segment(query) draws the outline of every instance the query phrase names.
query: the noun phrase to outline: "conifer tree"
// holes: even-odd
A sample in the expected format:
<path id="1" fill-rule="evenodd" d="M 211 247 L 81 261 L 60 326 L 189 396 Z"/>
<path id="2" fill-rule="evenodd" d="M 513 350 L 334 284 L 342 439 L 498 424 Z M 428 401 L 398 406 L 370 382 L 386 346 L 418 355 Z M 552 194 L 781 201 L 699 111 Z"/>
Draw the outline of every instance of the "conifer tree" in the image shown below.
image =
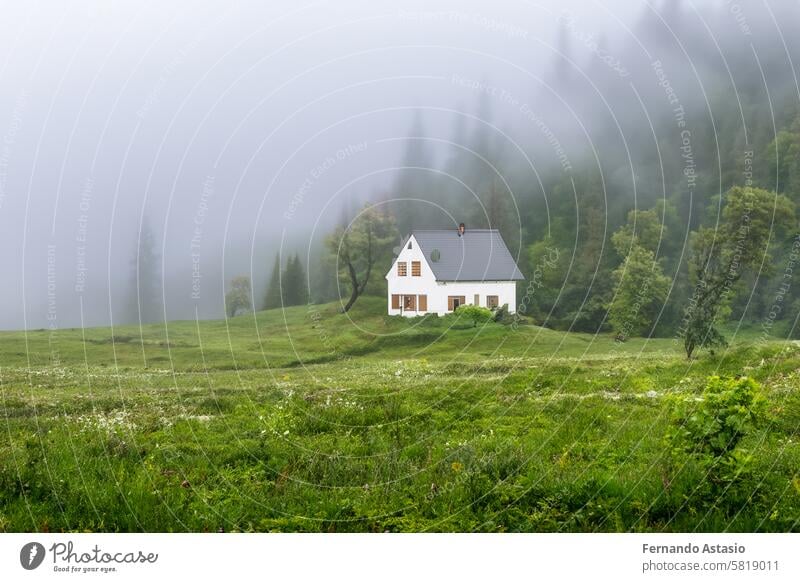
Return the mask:
<path id="1" fill-rule="evenodd" d="M 272 309 L 281 307 L 282 303 L 281 292 L 281 262 L 280 253 L 276 253 L 275 259 L 271 275 L 268 284 L 264 302 L 264 309 Z"/>

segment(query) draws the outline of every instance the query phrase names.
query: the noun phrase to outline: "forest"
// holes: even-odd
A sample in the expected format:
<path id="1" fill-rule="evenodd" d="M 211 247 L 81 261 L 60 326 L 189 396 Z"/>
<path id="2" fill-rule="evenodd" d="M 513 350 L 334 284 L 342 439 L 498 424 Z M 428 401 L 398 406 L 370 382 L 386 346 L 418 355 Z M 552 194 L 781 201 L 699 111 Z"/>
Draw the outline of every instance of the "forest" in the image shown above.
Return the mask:
<path id="1" fill-rule="evenodd" d="M 796 207 L 800 193 L 800 95 L 794 63 L 800 54 L 794 34 L 766 34 L 775 18 L 788 28 L 800 26 L 796 8 L 787 4 L 751 14 L 746 24 L 728 3 L 699 11 L 680 2 L 664 2 L 661 14 L 643 9 L 628 40 L 618 40 L 611 47 L 579 35 L 573 18 L 561 17 L 557 53 L 546 75 L 531 82 L 530 100 L 526 102 L 488 80 L 452 79 L 475 93 L 476 111 L 456 114 L 450 137 L 427 133 L 425 118 L 435 114 L 420 106 L 411 120 L 404 154 L 391 187 L 366 201 L 367 206 L 391 217 L 396 227 L 395 243 L 412 229 L 453 227 L 463 220 L 471 228 L 498 228 L 528 279 L 518 285 L 524 313 L 538 324 L 558 330 L 613 334 L 622 342 L 628 337 L 681 337 L 690 356 L 696 348 L 722 346 L 727 339 L 716 328 L 729 322 L 757 328 L 767 336 L 794 338 L 800 304 L 791 287 L 800 244 Z M 342 266 L 334 250 L 320 244 L 309 251 L 310 274 L 307 278 L 297 256 L 284 257 L 284 280 L 290 295 L 323 304 L 348 294 L 347 278 L 336 280 Z M 360 203 L 343 208 L 337 241 L 359 220 Z M 378 296 L 385 295 L 384 272 L 374 273 L 365 292 Z M 270 296 L 255 308 L 276 306 L 277 265 L 272 267 Z M 588 62 L 581 61 L 575 44 L 588 44 L 593 51 Z M 431 144 L 446 140 L 448 155 L 437 157 Z M 392 245 L 386 244 L 380 267 L 390 264 Z M 624 69 L 609 55 L 624 55 Z M 640 39 L 648 41 L 649 51 L 639 50 Z"/>

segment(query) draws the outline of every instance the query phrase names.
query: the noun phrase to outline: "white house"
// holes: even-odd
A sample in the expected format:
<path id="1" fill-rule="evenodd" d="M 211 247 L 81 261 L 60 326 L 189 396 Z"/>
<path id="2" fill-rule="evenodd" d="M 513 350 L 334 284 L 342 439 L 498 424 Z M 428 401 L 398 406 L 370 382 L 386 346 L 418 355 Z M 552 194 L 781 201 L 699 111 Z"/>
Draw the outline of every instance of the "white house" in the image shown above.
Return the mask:
<path id="1" fill-rule="evenodd" d="M 399 253 L 386 276 L 388 283 L 388 314 L 393 315 L 416 316 L 431 313 L 442 315 L 453 311 L 460 305 L 469 304 L 492 308 L 507 304 L 510 312 L 516 312 L 516 281 L 524 278 L 498 231 L 494 229 L 465 230 L 462 224 L 459 229 L 443 230 L 416 230 L 403 240 Z"/>

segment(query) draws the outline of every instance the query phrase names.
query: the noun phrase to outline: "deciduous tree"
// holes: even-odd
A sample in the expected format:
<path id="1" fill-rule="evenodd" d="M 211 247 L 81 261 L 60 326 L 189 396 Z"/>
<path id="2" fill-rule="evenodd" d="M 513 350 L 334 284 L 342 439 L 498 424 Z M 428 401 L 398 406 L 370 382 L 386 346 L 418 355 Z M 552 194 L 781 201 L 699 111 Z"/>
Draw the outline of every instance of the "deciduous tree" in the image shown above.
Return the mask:
<path id="1" fill-rule="evenodd" d="M 392 216 L 381 212 L 373 206 L 366 205 L 359 214 L 348 226 L 338 228 L 326 239 L 329 250 L 336 258 L 338 269 L 341 277 L 350 287 L 350 296 L 343 308 L 343 312 L 347 312 L 364 292 L 370 280 L 374 267 L 379 262 L 388 264 L 391 258 L 391 248 L 399 236 Z"/>
<path id="2" fill-rule="evenodd" d="M 725 339 L 717 326 L 727 313 L 732 291 L 746 269 L 758 268 L 762 273 L 769 271 L 770 263 L 770 242 L 784 231 L 794 220 L 795 215 L 793 203 L 784 196 L 761 189 L 748 187 L 733 187 L 725 196 L 725 204 L 720 223 L 716 229 L 702 227 L 692 234 L 689 267 L 693 293 L 685 311 L 681 329 L 687 357 L 691 358 L 696 349 L 726 344 Z"/>
<path id="3" fill-rule="evenodd" d="M 650 331 L 666 299 L 670 284 L 653 252 L 638 244 L 634 244 L 621 264 L 612 274 L 615 284 L 615 291 L 608 308 L 609 320 L 617 336 L 623 339 L 633 335 L 643 335 Z"/>
<path id="4" fill-rule="evenodd" d="M 238 276 L 231 281 L 230 288 L 225 297 L 226 311 L 228 317 L 233 317 L 240 313 L 252 310 L 252 304 L 251 283 L 249 277 L 245 276 Z"/>

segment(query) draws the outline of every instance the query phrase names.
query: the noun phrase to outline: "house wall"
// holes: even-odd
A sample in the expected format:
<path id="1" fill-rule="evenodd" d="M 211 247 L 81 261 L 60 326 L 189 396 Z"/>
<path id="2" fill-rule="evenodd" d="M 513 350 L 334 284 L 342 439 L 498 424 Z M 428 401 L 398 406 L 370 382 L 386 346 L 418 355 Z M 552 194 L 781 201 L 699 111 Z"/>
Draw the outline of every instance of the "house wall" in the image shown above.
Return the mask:
<path id="1" fill-rule="evenodd" d="M 419 249 L 413 235 L 410 239 L 413 248 L 408 249 L 408 240 L 386 277 L 388 284 L 387 306 L 389 315 L 401 314 L 410 317 L 432 313 L 443 315 L 449 312 L 448 296 L 464 296 L 466 304 L 474 304 L 474 295 L 479 294 L 479 305 L 486 307 L 487 295 L 498 295 L 498 306 L 508 304 L 510 313 L 516 310 L 516 285 L 514 281 L 489 282 L 437 282 L 427 260 Z M 392 295 L 427 295 L 427 311 L 405 311 L 401 300 L 400 309 L 392 309 Z M 397 275 L 397 262 L 407 262 L 407 276 L 401 277 Z M 421 276 L 413 277 L 411 262 L 419 260 L 421 264 Z"/>
<path id="2" fill-rule="evenodd" d="M 433 274 L 413 235 L 406 243 L 386 276 L 388 284 L 388 294 L 387 299 L 388 313 L 394 315 L 403 313 L 408 316 L 424 315 L 433 311 L 432 299 L 436 289 L 437 283 Z M 406 295 L 428 295 L 428 312 L 412 312 L 404 313 L 404 309 L 392 309 L 392 298 L 393 294 Z M 407 275 L 403 277 L 397 275 L 397 262 L 407 262 Z M 421 275 L 417 277 L 412 276 L 412 261 L 421 261 Z M 407 248 L 410 241 L 412 248 Z"/>

